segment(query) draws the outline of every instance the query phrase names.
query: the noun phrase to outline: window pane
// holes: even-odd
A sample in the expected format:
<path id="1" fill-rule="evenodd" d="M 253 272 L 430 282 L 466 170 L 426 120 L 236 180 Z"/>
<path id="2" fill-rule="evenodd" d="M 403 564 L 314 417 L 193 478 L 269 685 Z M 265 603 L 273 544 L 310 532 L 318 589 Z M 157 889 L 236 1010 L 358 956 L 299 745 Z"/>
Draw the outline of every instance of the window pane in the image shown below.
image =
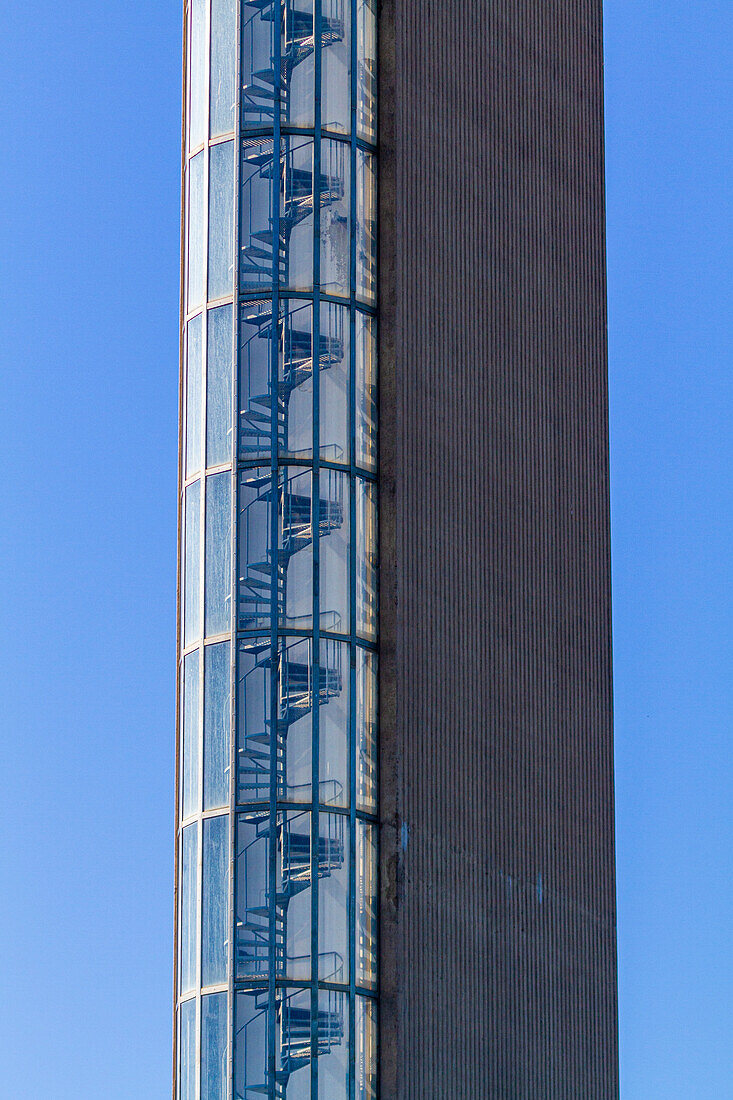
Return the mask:
<path id="1" fill-rule="evenodd" d="M 370 316 L 357 311 L 355 326 L 356 354 L 356 460 L 357 464 L 371 470 L 376 469 L 377 453 L 377 365 L 376 320 Z"/>
<path id="2" fill-rule="evenodd" d="M 205 623 L 206 636 L 229 632 L 230 628 L 231 584 L 231 474 L 227 471 L 207 478 L 206 487 Z"/>
<path id="3" fill-rule="evenodd" d="M 236 827 L 236 844 L 237 848 L 235 912 L 235 972 L 238 979 L 266 979 L 269 972 L 270 917 L 269 900 L 269 867 L 270 833 L 269 819 L 260 815 L 238 815 Z"/>
<path id="4" fill-rule="evenodd" d="M 233 307 L 228 305 L 213 309 L 208 312 L 207 389 L 207 465 L 211 466 L 230 461 L 232 456 L 232 386 L 233 366 L 232 323 Z"/>
<path id="5" fill-rule="evenodd" d="M 357 807 L 361 810 L 376 814 L 377 805 L 377 655 L 357 646 L 356 655 L 356 737 L 357 767 Z"/>
<path id="6" fill-rule="evenodd" d="M 226 1080 L 227 1076 L 227 994 L 221 993 L 202 997 L 202 1060 L 201 1083 L 201 1100 L 227 1100 Z"/>
<path id="7" fill-rule="evenodd" d="M 198 648 L 184 658 L 183 687 L 182 762 L 182 814 L 184 818 L 200 810 L 199 787 L 199 751 L 200 737 L 199 733 L 200 671 Z"/>
<path id="8" fill-rule="evenodd" d="M 320 413 L 319 424 L 321 457 L 327 461 L 349 463 L 349 318 L 347 308 L 331 303 L 322 303 L 320 311 L 320 347 L 319 351 L 320 385 Z"/>
<path id="9" fill-rule="evenodd" d="M 202 318 L 199 314 L 189 322 L 187 327 L 186 358 L 186 411 L 185 416 L 186 432 L 186 477 L 190 477 L 201 469 L 202 414 Z"/>
<path id="10" fill-rule="evenodd" d="M 268 800 L 270 793 L 270 751 L 272 694 L 271 685 L 271 651 L 269 638 L 250 638 L 239 644 L 237 671 L 237 802 L 241 804 Z"/>
<path id="11" fill-rule="evenodd" d="M 229 894 L 228 885 L 229 816 L 224 815 L 203 820 L 203 909 L 202 932 L 202 987 L 226 981 L 227 973 L 228 909 Z"/>
<path id="12" fill-rule="evenodd" d="M 274 117 L 274 85 L 272 74 L 275 69 L 274 61 L 273 36 L 280 23 L 272 18 L 272 6 L 266 3 L 253 5 L 241 4 L 242 40 L 241 67 L 243 125 L 248 128 L 272 124 Z"/>
<path id="13" fill-rule="evenodd" d="M 282 646 L 278 664 L 278 755 L 279 763 L 278 786 L 278 797 L 293 801 L 310 802 L 312 795 L 312 717 L 313 703 L 312 674 L 313 670 L 312 643 L 308 640 L 288 640 Z"/>
<path id="14" fill-rule="evenodd" d="M 314 126 L 314 33 L 313 0 L 282 0 L 283 18 L 282 57 L 281 68 L 283 85 L 282 108 L 283 122 L 299 126 Z"/>
<path id="15" fill-rule="evenodd" d="M 236 994 L 234 1031 L 235 1037 L 234 1066 L 235 1077 L 234 1092 L 235 1100 L 258 1100 L 267 1095 L 266 1083 L 268 1078 L 268 1001 L 266 991 L 254 990 Z"/>
<path id="16" fill-rule="evenodd" d="M 377 1004 L 372 999 L 356 996 L 356 1100 L 376 1100 L 377 1096 Z"/>
<path id="17" fill-rule="evenodd" d="M 357 4 L 357 130 L 358 136 L 371 143 L 376 143 L 376 108 L 377 86 L 376 39 L 376 0 L 356 0 Z"/>
<path id="18" fill-rule="evenodd" d="M 311 975 L 311 891 L 312 887 L 311 866 L 311 814 L 307 812 L 281 814 L 278 832 L 276 922 L 282 928 L 285 947 L 285 957 L 279 965 L 279 975 L 307 981 Z"/>
<path id="19" fill-rule="evenodd" d="M 279 509 L 278 519 L 280 535 L 278 608 L 280 626 L 295 629 L 307 629 L 312 626 L 313 534 L 312 505 L 312 479 L 310 471 L 303 472 L 289 466 L 280 472 Z"/>
<path id="20" fill-rule="evenodd" d="M 312 307 L 309 303 L 289 302 L 282 314 L 278 329 L 279 338 L 278 375 L 280 390 L 281 409 L 278 435 L 280 452 L 289 456 L 311 458 L 313 454 L 313 344 Z"/>
<path id="21" fill-rule="evenodd" d="M 240 313 L 239 354 L 240 375 L 239 380 L 239 456 L 244 459 L 270 455 L 272 448 L 271 391 L 270 384 L 271 369 L 272 311 L 272 300 L 245 303 Z"/>
<path id="22" fill-rule="evenodd" d="M 356 827 L 356 905 L 357 917 L 356 940 L 356 980 L 358 984 L 372 988 L 376 986 L 377 974 L 377 875 L 376 830 L 374 826 L 357 818 Z"/>
<path id="23" fill-rule="evenodd" d="M 350 69 L 351 52 L 350 33 L 350 4 L 345 5 L 325 2 L 322 12 L 322 128 L 349 134 L 351 118 L 351 92 Z"/>
<path id="24" fill-rule="evenodd" d="M 321 144 L 321 172 L 320 193 L 321 215 L 321 286 L 324 292 L 336 295 L 348 296 L 350 283 L 350 146 L 344 142 L 323 140 Z"/>
<path id="25" fill-rule="evenodd" d="M 185 520 L 184 589 L 184 645 L 188 645 L 199 639 L 201 626 L 201 596 L 200 589 L 201 567 L 201 551 L 200 542 L 201 520 L 200 514 L 201 482 L 197 481 L 186 487 L 184 500 Z"/>
<path id="26" fill-rule="evenodd" d="M 238 624 L 240 630 L 269 628 L 272 612 L 272 572 L 279 569 L 272 551 L 272 479 L 269 469 L 260 468 L 243 472 L 240 476 L 238 535 L 239 560 L 238 565 Z"/>
<path id="27" fill-rule="evenodd" d="M 183 1003 L 180 1008 L 179 1057 L 179 1100 L 196 1100 L 196 1000 L 194 998 Z"/>
<path id="28" fill-rule="evenodd" d="M 204 238 L 204 155 L 203 151 L 190 159 L 188 167 L 188 230 L 187 251 L 188 263 L 187 286 L 187 308 L 189 313 L 201 303 L 203 298 Z"/>
<path id="29" fill-rule="evenodd" d="M 356 594 L 357 610 L 357 633 L 370 640 L 376 640 L 377 590 L 377 524 L 376 489 L 375 484 L 356 478 L 356 516 L 357 590 Z"/>
<path id="30" fill-rule="evenodd" d="M 223 643 L 205 647 L 204 716 L 204 810 L 211 809 L 229 804 L 230 700 L 230 642 Z"/>
<path id="31" fill-rule="evenodd" d="M 376 177 L 374 156 L 361 150 L 357 150 L 357 240 L 356 244 L 357 278 L 356 293 L 357 297 L 373 305 L 376 300 Z"/>
<path id="32" fill-rule="evenodd" d="M 228 141 L 210 147 L 209 217 L 208 294 L 209 300 L 223 297 L 233 292 L 234 218 L 234 141 Z"/>
<path id="33" fill-rule="evenodd" d="M 346 984 L 349 980 L 348 936 L 349 922 L 349 871 L 348 818 L 344 815 L 321 812 L 319 816 L 320 845 L 319 850 L 319 980 Z"/>
<path id="34" fill-rule="evenodd" d="M 348 763 L 349 731 L 349 650 L 347 644 L 323 638 L 320 645 L 320 704 L 319 717 L 320 803 L 346 807 L 349 803 Z"/>
<path id="35" fill-rule="evenodd" d="M 313 283 L 313 257 L 314 237 L 313 214 L 313 139 L 292 136 L 284 139 L 281 169 L 281 238 L 280 277 L 282 285 L 295 290 L 311 290 Z M 327 195 L 321 194 L 322 207 L 327 200 Z"/>
<path id="36" fill-rule="evenodd" d="M 197 908 L 198 825 L 195 823 L 183 829 L 181 842 L 180 937 L 180 993 L 184 994 L 195 987 L 197 978 L 196 956 L 197 952 Z"/>
<path id="37" fill-rule="evenodd" d="M 236 0 L 211 0 L 211 62 L 210 85 L 210 136 L 214 137 L 235 130 L 236 84 Z"/>
<path id="38" fill-rule="evenodd" d="M 190 86 L 189 91 L 190 98 L 189 139 L 189 149 L 193 149 L 205 141 L 206 129 L 206 108 L 207 104 L 206 83 L 206 16 L 207 0 L 191 0 Z"/>
<path id="39" fill-rule="evenodd" d="M 320 519 L 320 629 L 342 633 L 349 633 L 350 626 L 349 603 L 350 550 L 349 522 L 350 518 L 349 498 L 350 494 L 350 480 L 347 474 L 323 467 L 319 475 Z"/>
<path id="40" fill-rule="evenodd" d="M 348 1033 L 348 999 L 344 993 L 320 991 L 318 1003 L 319 1012 L 318 1035 L 318 1100 L 346 1100 L 349 1095 L 348 1068 L 348 1052 L 349 1048 Z"/>
<path id="41" fill-rule="evenodd" d="M 274 276 L 272 214 L 273 202 L 273 171 L 279 170 L 273 168 L 273 140 L 244 140 L 242 151 L 240 194 L 240 289 L 244 291 L 270 287 Z"/>

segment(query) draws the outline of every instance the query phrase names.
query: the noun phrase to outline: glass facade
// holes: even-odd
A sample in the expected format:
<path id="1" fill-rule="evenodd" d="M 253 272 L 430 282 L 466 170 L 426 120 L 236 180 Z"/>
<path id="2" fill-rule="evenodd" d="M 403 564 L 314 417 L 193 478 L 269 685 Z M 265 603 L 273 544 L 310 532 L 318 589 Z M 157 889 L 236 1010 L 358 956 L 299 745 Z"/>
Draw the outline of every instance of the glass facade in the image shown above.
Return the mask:
<path id="1" fill-rule="evenodd" d="M 181 503 L 176 1099 L 377 1100 L 377 646 L 376 71 L 376 0 L 188 0 L 186 15 Z"/>

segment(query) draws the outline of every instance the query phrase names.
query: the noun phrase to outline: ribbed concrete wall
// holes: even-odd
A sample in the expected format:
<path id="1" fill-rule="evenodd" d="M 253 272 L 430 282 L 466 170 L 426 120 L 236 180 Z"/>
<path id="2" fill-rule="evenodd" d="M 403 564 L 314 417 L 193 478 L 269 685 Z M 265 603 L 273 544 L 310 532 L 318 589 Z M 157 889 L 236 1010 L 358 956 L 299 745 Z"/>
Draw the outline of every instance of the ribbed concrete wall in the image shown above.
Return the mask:
<path id="1" fill-rule="evenodd" d="M 613 1100 L 618 1095 L 617 1066 L 602 89 L 601 0 L 382 0 L 380 32 L 381 596 L 381 1100 Z"/>

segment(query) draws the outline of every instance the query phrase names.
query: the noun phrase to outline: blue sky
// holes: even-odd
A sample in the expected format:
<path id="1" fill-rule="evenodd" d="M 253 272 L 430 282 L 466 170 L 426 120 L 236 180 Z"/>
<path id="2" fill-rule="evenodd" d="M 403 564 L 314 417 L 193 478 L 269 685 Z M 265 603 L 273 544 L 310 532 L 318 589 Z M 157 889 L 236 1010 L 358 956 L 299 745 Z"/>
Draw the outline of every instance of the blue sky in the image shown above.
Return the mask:
<path id="1" fill-rule="evenodd" d="M 0 105 L 6 133 L 0 167 L 0 250 L 4 271 L 0 339 L 0 511 L 0 565 L 5 587 L 0 607 L 0 775 L 0 946 L 0 1093 L 21 1100 L 158 1100 L 168 1094 L 170 1075 L 177 364 L 180 33 L 179 0 L 102 5 L 86 0 L 29 0 L 4 12 Z M 733 804 L 731 638 L 733 599 L 730 146 L 733 7 L 729 0 L 606 0 L 608 195 L 621 1021 L 623 1100 L 733 1100 Z"/>

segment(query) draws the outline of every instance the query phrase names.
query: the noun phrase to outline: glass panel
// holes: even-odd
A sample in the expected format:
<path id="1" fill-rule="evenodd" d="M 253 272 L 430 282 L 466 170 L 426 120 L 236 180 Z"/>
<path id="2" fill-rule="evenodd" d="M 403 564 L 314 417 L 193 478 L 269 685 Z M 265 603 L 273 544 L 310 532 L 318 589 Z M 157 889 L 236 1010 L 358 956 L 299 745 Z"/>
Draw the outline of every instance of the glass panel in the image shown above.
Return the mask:
<path id="1" fill-rule="evenodd" d="M 204 142 L 206 134 L 207 95 L 206 84 L 206 18 L 207 0 L 191 0 L 190 88 L 189 149 L 193 149 Z"/>
<path id="2" fill-rule="evenodd" d="M 356 1100 L 377 1100 L 377 1003 L 369 998 L 356 996 Z"/>
<path id="3" fill-rule="evenodd" d="M 321 457 L 328 461 L 349 463 L 349 316 L 346 308 L 330 303 L 322 303 L 320 310 L 320 353 L 319 357 L 320 379 L 320 410 L 319 425 Z"/>
<path id="4" fill-rule="evenodd" d="M 278 441 L 280 452 L 293 457 L 311 458 L 313 454 L 313 356 L 312 307 L 310 303 L 290 302 L 281 317 L 279 328 L 279 352 L 278 363 L 280 404 L 279 408 Z"/>
<path id="5" fill-rule="evenodd" d="M 240 290 L 245 291 L 271 287 L 273 278 L 273 225 L 272 210 L 273 188 L 273 140 L 244 140 L 242 150 L 240 193 Z"/>
<path id="6" fill-rule="evenodd" d="M 179 1100 L 196 1100 L 196 1000 L 194 998 L 183 1003 L 180 1007 L 179 1056 Z"/>
<path id="7" fill-rule="evenodd" d="M 349 652 L 347 644 L 323 638 L 320 644 L 320 685 L 319 733 L 320 803 L 346 807 L 349 803 L 348 761 L 349 737 Z"/>
<path id="8" fill-rule="evenodd" d="M 268 992 L 266 988 L 236 994 L 235 1003 L 234 1100 L 260 1100 L 270 1094 L 268 1090 Z"/>
<path id="9" fill-rule="evenodd" d="M 239 560 L 238 565 L 238 626 L 240 630 L 249 630 L 269 627 L 272 613 L 272 572 L 277 568 L 272 551 L 272 477 L 269 469 L 258 468 L 243 472 L 240 477 L 238 535 Z"/>
<path id="10" fill-rule="evenodd" d="M 357 149 L 357 239 L 356 243 L 357 279 L 356 291 L 357 297 L 373 305 L 376 300 L 376 185 L 375 156 Z"/>
<path id="11" fill-rule="evenodd" d="M 211 62 L 210 85 L 210 137 L 234 131 L 236 122 L 236 0 L 211 0 Z"/>
<path id="12" fill-rule="evenodd" d="M 348 1052 L 349 1048 L 348 1033 L 348 997 L 343 993 L 332 991 L 321 991 L 319 995 L 318 1046 L 318 1100 L 345 1100 L 349 1095 L 348 1068 Z"/>
<path id="13" fill-rule="evenodd" d="M 319 954 L 318 967 L 320 980 L 348 984 L 349 976 L 348 944 L 349 918 L 349 821 L 345 815 L 321 812 L 319 816 L 319 916 Z"/>
<path id="14" fill-rule="evenodd" d="M 254 802 L 268 800 L 270 792 L 270 718 L 272 706 L 271 667 L 271 646 L 268 638 L 253 638 L 239 644 L 237 679 L 237 803 Z"/>
<path id="15" fill-rule="evenodd" d="M 204 711 L 204 810 L 228 805 L 229 797 L 231 697 L 230 646 L 229 641 L 205 647 Z"/>
<path id="16" fill-rule="evenodd" d="M 312 1058 L 311 1049 L 311 1000 L 309 991 L 283 990 L 279 1014 L 279 1032 L 276 1036 L 276 1066 L 282 1075 L 297 1075 L 288 1082 L 287 1100 L 310 1100 L 310 1075 L 308 1071 Z M 319 1051 L 321 1046 L 321 1030 L 319 1026 Z"/>
<path id="17" fill-rule="evenodd" d="M 282 645 L 278 670 L 278 759 L 279 763 L 278 786 L 278 797 L 299 802 L 310 802 L 312 797 L 312 734 L 313 680 L 312 643 L 308 640 L 289 640 Z"/>
<path id="18" fill-rule="evenodd" d="M 371 144 L 376 143 L 377 54 L 376 49 L 376 0 L 356 0 L 357 4 L 357 135 Z"/>
<path id="19" fill-rule="evenodd" d="M 320 629 L 342 633 L 349 633 L 350 626 L 349 603 L 350 550 L 349 524 L 350 518 L 349 498 L 350 482 L 348 474 L 322 467 L 319 474 L 320 544 Z"/>
<path id="20" fill-rule="evenodd" d="M 231 294 L 233 290 L 234 218 L 234 141 L 227 141 L 210 147 L 209 225 L 208 276 L 208 297 L 213 300 Z"/>
<path id="21" fill-rule="evenodd" d="M 239 456 L 244 460 L 266 456 L 271 453 L 272 445 L 271 391 L 270 378 L 271 369 L 272 301 L 268 299 L 244 304 L 240 316 L 239 349 Z"/>
<path id="22" fill-rule="evenodd" d="M 344 0 L 322 0 L 322 124 L 323 128 L 349 134 L 351 119 L 351 87 L 350 74 L 351 44 L 350 35 L 351 3 L 344 4 Z"/>
<path id="23" fill-rule="evenodd" d="M 357 818 L 356 827 L 356 909 L 357 917 L 356 940 L 356 980 L 358 984 L 374 988 L 377 980 L 377 914 L 378 910 L 377 887 L 376 827 Z"/>
<path id="24" fill-rule="evenodd" d="M 197 916 L 198 824 L 194 823 L 183 829 L 181 842 L 180 933 L 180 993 L 184 994 L 195 987 L 197 980 L 197 937 L 198 923 Z"/>
<path id="25" fill-rule="evenodd" d="M 282 122 L 297 126 L 314 126 L 314 63 L 315 59 L 314 38 L 313 0 L 282 0 L 283 15 L 281 72 L 282 76 Z"/>
<path id="26" fill-rule="evenodd" d="M 230 628 L 231 584 L 231 474 L 227 471 L 207 478 L 206 487 L 206 543 L 205 566 L 205 630 L 207 636 L 228 632 Z"/>
<path id="27" fill-rule="evenodd" d="M 225 982 L 227 978 L 228 921 L 229 901 L 228 880 L 229 816 L 224 815 L 203 820 L 203 903 L 202 926 L 202 986 Z"/>
<path id="28" fill-rule="evenodd" d="M 321 216 L 321 286 L 323 292 L 348 297 L 350 284 L 350 146 L 342 141 L 323 140 L 321 144 L 321 171 L 320 194 Z"/>
<path id="29" fill-rule="evenodd" d="M 278 22 L 273 18 L 274 4 L 270 2 L 241 5 L 242 37 L 241 68 L 243 125 L 255 127 L 273 124 L 274 117 L 274 55 L 273 38 Z"/>
<path id="30" fill-rule="evenodd" d="M 189 312 L 202 303 L 203 295 L 204 255 L 204 155 L 203 151 L 190 159 L 188 167 L 188 230 L 187 251 L 188 263 L 187 286 L 187 308 Z"/>
<path id="31" fill-rule="evenodd" d="M 185 473 L 187 478 L 200 470 L 202 454 L 202 318 L 199 314 L 190 320 L 187 326 L 186 349 L 186 393 L 185 402 L 186 406 L 185 419 L 186 450 Z"/>
<path id="32" fill-rule="evenodd" d="M 227 993 L 221 993 L 202 997 L 202 1060 L 201 1083 L 201 1100 L 227 1100 Z"/>
<path id="33" fill-rule="evenodd" d="M 201 628 L 201 594 L 200 590 L 201 568 L 201 547 L 200 543 L 201 521 L 200 511 L 201 491 L 201 482 L 197 481 L 185 488 L 184 503 L 185 519 L 184 588 L 184 645 L 186 646 L 199 639 Z"/>
<path id="34" fill-rule="evenodd" d="M 295 290 L 311 290 L 313 283 L 313 257 L 314 237 L 313 214 L 313 142 L 312 138 L 289 137 L 284 140 L 284 151 L 281 164 L 280 259 L 281 268 L 280 275 L 282 285 Z M 326 197 L 322 193 L 322 206 Z"/>
<path id="35" fill-rule="evenodd" d="M 366 812 L 377 813 L 377 655 L 357 646 L 356 655 L 356 700 L 357 808 Z"/>
<path id="36" fill-rule="evenodd" d="M 357 612 L 357 633 L 370 640 L 376 640 L 377 590 L 377 554 L 378 550 L 377 533 L 376 486 L 372 483 L 356 478 L 356 516 L 357 590 L 356 594 Z"/>
<path id="37" fill-rule="evenodd" d="M 295 629 L 307 629 L 312 627 L 312 597 L 313 563 L 312 550 L 313 532 L 312 509 L 312 479 L 310 471 L 301 472 L 296 467 L 282 469 L 279 475 L 280 483 L 278 496 L 279 510 L 279 539 L 278 598 L 280 626 Z M 321 507 L 321 532 L 323 528 L 324 507 Z"/>
<path id="38" fill-rule="evenodd" d="M 199 751 L 200 739 L 199 728 L 200 680 L 200 661 L 199 650 L 195 650 L 184 658 L 183 683 L 182 763 L 181 795 L 182 803 L 182 817 L 186 818 L 200 809 L 199 784 Z"/>
<path id="39" fill-rule="evenodd" d="M 266 813 L 255 815 L 238 815 L 236 831 L 235 950 L 235 972 L 237 978 L 248 979 L 267 978 L 269 970 L 270 924 L 269 860 L 270 842 L 270 828 L 269 817 Z"/>
<path id="40" fill-rule="evenodd" d="M 368 315 L 357 310 L 355 321 L 356 361 L 356 464 L 375 471 L 377 462 L 377 361 L 376 320 Z"/>
<path id="41" fill-rule="evenodd" d="M 207 444 L 207 465 L 211 466 L 230 461 L 232 456 L 232 385 L 233 363 L 232 332 L 232 306 L 227 305 L 208 311 L 207 382 Z"/>

